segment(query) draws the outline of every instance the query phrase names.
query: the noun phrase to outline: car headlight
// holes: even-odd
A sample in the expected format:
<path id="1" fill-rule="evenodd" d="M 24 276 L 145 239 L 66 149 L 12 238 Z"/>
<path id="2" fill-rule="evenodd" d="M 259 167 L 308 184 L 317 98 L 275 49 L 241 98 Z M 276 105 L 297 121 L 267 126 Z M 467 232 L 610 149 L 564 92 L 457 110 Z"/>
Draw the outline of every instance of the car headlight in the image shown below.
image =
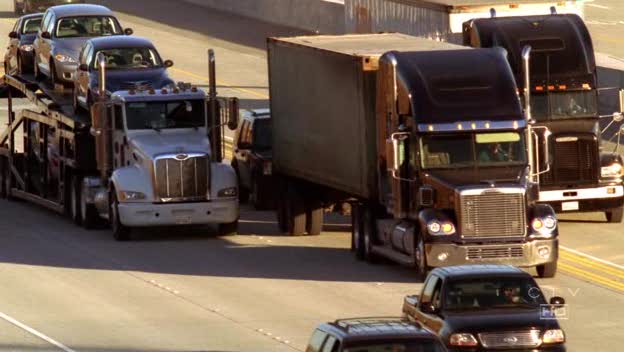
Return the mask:
<path id="1" fill-rule="evenodd" d="M 55 58 L 58 62 L 65 63 L 76 63 L 77 61 L 73 58 L 67 55 L 63 54 L 57 54 L 56 56 L 55 54 Z"/>
<path id="2" fill-rule="evenodd" d="M 450 336 L 449 340 L 449 344 L 453 346 L 476 346 L 478 345 L 478 341 L 476 339 L 472 334 L 468 333 L 455 333 Z"/>
<path id="3" fill-rule="evenodd" d="M 228 187 L 230 188 L 221 189 L 218 193 L 218 197 L 233 197 L 237 196 L 237 187 Z"/>
<path id="4" fill-rule="evenodd" d="M 455 227 L 451 222 L 447 221 L 443 221 L 431 220 L 427 225 L 427 229 L 430 235 L 451 235 L 455 233 Z"/>
<path id="5" fill-rule="evenodd" d="M 20 46 L 20 50 L 25 52 L 29 52 L 33 51 L 33 45 L 27 44 L 25 44 Z"/>
<path id="6" fill-rule="evenodd" d="M 119 194 L 119 200 L 122 201 L 131 201 L 142 200 L 146 199 L 146 195 L 145 194 L 141 192 L 129 191 L 120 191 Z"/>
<path id="7" fill-rule="evenodd" d="M 608 166 L 601 167 L 601 177 L 617 177 L 622 176 L 622 172 L 623 170 L 622 165 L 616 162 Z"/>
<path id="8" fill-rule="evenodd" d="M 560 329 L 553 329 L 551 330 L 545 330 L 542 340 L 543 344 L 561 343 L 565 342 L 565 336 L 564 332 Z"/>

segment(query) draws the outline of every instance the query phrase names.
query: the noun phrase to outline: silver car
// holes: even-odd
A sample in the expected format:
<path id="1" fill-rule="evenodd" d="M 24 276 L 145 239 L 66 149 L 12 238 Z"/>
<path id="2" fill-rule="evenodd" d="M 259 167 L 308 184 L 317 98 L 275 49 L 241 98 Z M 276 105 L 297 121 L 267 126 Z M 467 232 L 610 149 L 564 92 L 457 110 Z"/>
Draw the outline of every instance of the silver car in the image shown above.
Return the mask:
<path id="1" fill-rule="evenodd" d="M 84 43 L 91 38 L 103 36 L 126 35 L 133 34 L 131 29 L 123 30 L 121 26 L 111 10 L 103 6 L 82 4 L 64 5 L 51 7 L 45 12 L 41 26 L 33 44 L 35 55 L 34 73 L 37 78 L 41 80 L 48 78 L 51 84 L 71 84 L 75 78 L 78 62 L 78 55 Z"/>

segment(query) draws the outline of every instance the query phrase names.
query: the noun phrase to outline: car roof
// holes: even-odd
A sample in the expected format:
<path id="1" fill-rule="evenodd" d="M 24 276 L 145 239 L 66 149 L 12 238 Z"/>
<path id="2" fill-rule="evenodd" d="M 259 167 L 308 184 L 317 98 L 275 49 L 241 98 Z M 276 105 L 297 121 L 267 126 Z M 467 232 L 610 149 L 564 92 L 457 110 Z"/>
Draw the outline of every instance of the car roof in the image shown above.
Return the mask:
<path id="1" fill-rule="evenodd" d="M 369 340 L 374 339 L 392 339 L 423 338 L 430 339 L 436 337 L 427 330 L 423 328 L 420 324 L 408 321 L 398 317 L 363 317 L 359 318 L 354 318 L 342 319 L 320 325 L 319 328 L 324 331 L 332 334 L 339 338 L 344 342 Z"/>
<path id="2" fill-rule="evenodd" d="M 120 48 L 135 47 L 144 47 L 155 49 L 155 47 L 151 41 L 147 39 L 142 37 L 122 35 L 117 35 L 115 36 L 97 37 L 89 40 L 92 44 L 95 50 L 102 49 Z"/>
<path id="3" fill-rule="evenodd" d="M 486 265 L 463 265 L 443 267 L 436 268 L 430 272 L 442 278 L 450 278 L 473 277 L 477 276 L 482 277 L 492 277 L 504 275 L 523 276 L 529 276 L 531 275 L 519 268 L 509 265 L 503 265 L 490 264 Z"/>
<path id="4" fill-rule="evenodd" d="M 28 14 L 20 17 L 20 20 L 24 20 L 39 17 L 43 17 L 44 14 L 42 13 L 34 13 L 32 14 Z"/>
<path id="5" fill-rule="evenodd" d="M 50 7 L 47 11 L 53 11 L 58 18 L 74 16 L 88 16 L 99 15 L 114 16 L 114 13 L 108 8 L 104 6 L 99 5 L 87 4 L 67 4 L 65 5 L 61 5 Z"/>

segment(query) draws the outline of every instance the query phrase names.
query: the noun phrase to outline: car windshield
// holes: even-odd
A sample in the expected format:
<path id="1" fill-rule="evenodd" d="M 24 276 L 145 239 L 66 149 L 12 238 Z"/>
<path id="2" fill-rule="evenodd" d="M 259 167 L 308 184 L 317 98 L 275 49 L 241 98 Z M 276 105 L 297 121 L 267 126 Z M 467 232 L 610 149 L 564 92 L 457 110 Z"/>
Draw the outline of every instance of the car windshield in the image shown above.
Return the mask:
<path id="1" fill-rule="evenodd" d="M 103 16 L 85 16 L 81 17 L 71 17 L 63 18 L 58 21 L 56 32 L 56 37 L 59 38 L 84 37 L 94 37 L 103 36 L 118 35 L 122 33 L 121 29 L 116 21 L 113 17 Z"/>
<path id="2" fill-rule="evenodd" d="M 121 48 L 119 49 L 110 49 L 99 51 L 94 55 L 96 59 L 101 52 L 105 56 L 107 69 L 127 69 L 148 68 L 161 67 L 162 63 L 160 58 L 156 51 L 150 48 Z M 93 59 L 94 67 L 97 70 L 99 66 L 98 60 Z"/>
<path id="3" fill-rule="evenodd" d="M 415 342 L 411 341 L 389 342 L 368 342 L 349 347 L 344 349 L 344 352 L 441 352 L 445 351 L 439 342 L 432 340 L 424 340 Z"/>
<path id="4" fill-rule="evenodd" d="M 436 168 L 449 168 L 483 166 L 501 166 L 525 164 L 526 160 L 523 135 L 516 132 L 489 132 L 468 134 L 467 133 L 424 136 L 421 140 L 421 155 L 423 168 L 429 169 Z"/>
<path id="5" fill-rule="evenodd" d="M 35 17 L 37 18 L 33 18 L 25 19 L 23 23 L 22 30 L 22 34 L 29 34 L 36 33 L 38 30 L 41 24 L 42 18 L 40 17 Z"/>
<path id="6" fill-rule="evenodd" d="M 540 289 L 534 281 L 530 278 L 512 278 L 470 279 L 452 281 L 448 283 L 445 291 L 444 310 L 466 310 L 500 308 L 515 308 L 522 307 L 537 308 L 546 302 Z"/>
<path id="7" fill-rule="evenodd" d="M 255 121 L 254 126 L 254 140 L 253 138 L 254 149 L 259 150 L 270 150 L 272 145 L 272 136 L 271 121 L 268 119 L 260 119 Z"/>
<path id="8" fill-rule="evenodd" d="M 128 103 L 126 107 L 126 116 L 128 129 L 132 130 L 143 129 L 153 129 L 157 130 L 179 128 L 191 128 L 203 127 L 205 124 L 205 105 L 204 100 L 186 100 L 184 101 L 154 102 L 144 102 Z"/>
<path id="9" fill-rule="evenodd" d="M 561 92 L 545 94 L 533 94 L 531 97 L 531 110 L 533 118 L 540 121 L 588 117 L 598 117 L 597 104 L 597 95 L 595 91 L 580 91 L 578 92 Z"/>

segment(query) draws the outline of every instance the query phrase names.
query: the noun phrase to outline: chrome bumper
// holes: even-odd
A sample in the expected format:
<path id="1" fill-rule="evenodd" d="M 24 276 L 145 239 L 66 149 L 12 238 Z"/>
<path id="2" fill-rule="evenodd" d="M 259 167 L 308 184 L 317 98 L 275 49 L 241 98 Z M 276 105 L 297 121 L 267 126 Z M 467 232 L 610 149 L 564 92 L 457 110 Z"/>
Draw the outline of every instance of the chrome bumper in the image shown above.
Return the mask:
<path id="1" fill-rule="evenodd" d="M 152 203 L 120 203 L 118 207 L 121 223 L 126 226 L 133 227 L 144 227 L 178 225 L 188 225 L 230 223 L 236 221 L 239 217 L 239 205 L 237 199 L 230 199 L 226 200 L 219 200 L 207 202 L 189 203 L 160 203 L 156 204 Z"/>

